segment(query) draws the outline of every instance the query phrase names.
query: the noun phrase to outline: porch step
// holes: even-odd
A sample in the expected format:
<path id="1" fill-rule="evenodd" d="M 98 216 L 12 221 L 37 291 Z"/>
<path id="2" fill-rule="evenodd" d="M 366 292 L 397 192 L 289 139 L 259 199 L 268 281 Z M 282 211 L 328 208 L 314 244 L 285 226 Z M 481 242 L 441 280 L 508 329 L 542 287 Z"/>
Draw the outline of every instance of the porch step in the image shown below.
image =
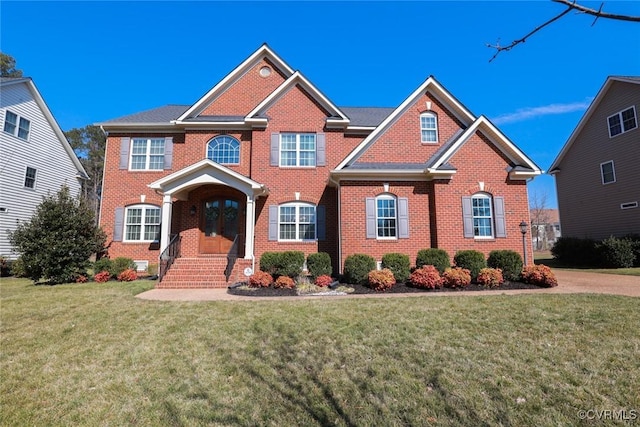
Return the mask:
<path id="1" fill-rule="evenodd" d="M 237 259 L 228 281 L 227 280 L 224 273 L 227 266 L 227 257 L 223 255 L 208 255 L 191 258 L 177 258 L 163 279 L 155 286 L 158 288 L 225 288 L 234 283 L 245 278 L 243 271 L 247 267 L 251 267 L 251 260 Z"/>

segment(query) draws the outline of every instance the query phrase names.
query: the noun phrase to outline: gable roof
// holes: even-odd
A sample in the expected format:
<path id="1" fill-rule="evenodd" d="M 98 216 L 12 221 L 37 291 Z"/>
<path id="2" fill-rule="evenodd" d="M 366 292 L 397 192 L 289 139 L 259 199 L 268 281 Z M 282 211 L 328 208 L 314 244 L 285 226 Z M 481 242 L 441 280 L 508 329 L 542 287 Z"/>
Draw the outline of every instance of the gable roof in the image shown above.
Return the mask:
<path id="1" fill-rule="evenodd" d="M 574 143 L 578 136 L 599 105 L 606 96 L 610 88 L 614 82 L 622 82 L 634 84 L 640 84 L 640 76 L 609 76 L 587 109 L 583 116 L 565 144 L 549 168 L 549 173 L 552 174 L 558 172 L 559 165 L 568 151 Z"/>
<path id="2" fill-rule="evenodd" d="M 0 86 L 4 87 L 16 84 L 25 84 L 30 92 L 34 100 L 38 106 L 57 137 L 57 138 L 74 165 L 78 172 L 77 177 L 84 179 L 88 179 L 88 176 L 85 170 L 63 132 L 34 83 L 30 77 L 14 78 L 2 77 L 0 80 Z"/>
<path id="3" fill-rule="evenodd" d="M 166 124 L 176 119 L 186 111 L 191 106 L 187 105 L 164 105 L 166 106 L 159 107 L 128 115 L 104 121 L 97 125 L 120 124 Z"/>

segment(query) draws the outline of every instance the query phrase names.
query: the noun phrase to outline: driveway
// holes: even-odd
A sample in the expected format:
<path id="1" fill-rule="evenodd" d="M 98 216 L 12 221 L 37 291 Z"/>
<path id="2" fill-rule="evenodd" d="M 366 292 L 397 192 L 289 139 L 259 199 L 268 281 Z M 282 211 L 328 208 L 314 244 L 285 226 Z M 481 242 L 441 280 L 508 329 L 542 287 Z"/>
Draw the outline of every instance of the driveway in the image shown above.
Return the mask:
<path id="1" fill-rule="evenodd" d="M 454 292 L 445 292 L 418 294 L 371 294 L 340 296 L 331 298 L 395 298 L 399 297 L 434 296 L 444 297 L 448 296 L 505 294 L 546 293 L 562 294 L 581 293 L 594 293 L 620 295 L 640 297 L 640 277 L 632 276 L 593 273 L 585 271 L 554 270 L 559 283 L 559 287 L 544 289 L 525 290 L 485 291 L 458 293 Z M 318 298 L 328 298 L 327 296 L 309 297 L 255 297 L 237 296 L 228 294 L 226 289 L 153 289 L 137 295 L 138 298 L 149 300 L 176 301 L 243 301 L 296 300 Z"/>

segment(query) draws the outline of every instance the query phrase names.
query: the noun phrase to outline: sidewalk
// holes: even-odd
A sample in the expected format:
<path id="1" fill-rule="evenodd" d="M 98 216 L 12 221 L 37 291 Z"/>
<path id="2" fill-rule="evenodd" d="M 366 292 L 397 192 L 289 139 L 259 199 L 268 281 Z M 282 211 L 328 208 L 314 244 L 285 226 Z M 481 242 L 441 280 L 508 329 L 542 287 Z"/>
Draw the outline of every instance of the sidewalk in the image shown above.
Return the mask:
<path id="1" fill-rule="evenodd" d="M 554 270 L 560 286 L 554 288 L 525 290 L 486 291 L 468 292 L 444 292 L 417 294 L 366 294 L 339 296 L 275 297 L 252 297 L 231 295 L 227 293 L 227 289 L 153 289 L 137 295 L 138 298 L 148 300 L 177 301 L 272 301 L 337 298 L 369 298 L 440 297 L 478 295 L 510 295 L 532 293 L 550 293 L 557 294 L 590 293 L 608 294 L 640 297 L 640 277 L 619 275 L 593 273 L 580 271 Z"/>

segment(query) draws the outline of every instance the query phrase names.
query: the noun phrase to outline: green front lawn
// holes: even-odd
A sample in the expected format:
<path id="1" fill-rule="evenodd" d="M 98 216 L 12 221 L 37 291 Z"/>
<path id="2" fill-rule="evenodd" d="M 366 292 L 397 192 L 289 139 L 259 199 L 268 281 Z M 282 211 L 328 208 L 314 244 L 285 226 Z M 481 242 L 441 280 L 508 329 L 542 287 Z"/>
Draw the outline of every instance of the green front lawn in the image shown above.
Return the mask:
<path id="1" fill-rule="evenodd" d="M 24 279 L 0 280 L 0 425 L 141 425 L 338 426 L 427 425 L 593 425 L 579 419 L 578 410 L 639 410 L 638 382 L 640 378 L 640 312 L 637 298 L 601 295 L 506 295 L 362 299 L 338 298 L 275 302 L 160 302 L 135 299 L 134 294 L 152 286 L 152 282 L 34 286 Z"/>

